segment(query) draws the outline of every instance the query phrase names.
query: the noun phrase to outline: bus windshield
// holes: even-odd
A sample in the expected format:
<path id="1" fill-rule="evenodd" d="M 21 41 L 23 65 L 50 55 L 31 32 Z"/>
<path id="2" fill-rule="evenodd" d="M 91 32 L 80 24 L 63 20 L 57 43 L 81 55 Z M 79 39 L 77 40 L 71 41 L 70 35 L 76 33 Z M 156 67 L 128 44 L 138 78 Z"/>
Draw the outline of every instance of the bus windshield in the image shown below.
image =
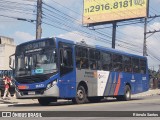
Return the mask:
<path id="1" fill-rule="evenodd" d="M 56 51 L 55 50 L 51 51 L 47 51 L 43 53 L 40 52 L 35 54 L 34 53 L 30 54 L 22 55 L 24 54 L 17 56 L 17 68 L 16 72 L 17 77 L 20 76 L 26 76 L 38 74 L 45 74 L 49 73 L 56 72 L 57 68 L 56 61 Z"/>
<path id="2" fill-rule="evenodd" d="M 33 43 L 26 43 L 28 44 L 18 46 L 17 49 L 15 58 L 16 60 L 15 64 L 16 66 L 15 73 L 16 71 L 16 77 L 29 76 L 40 74 L 46 74 L 53 73 L 57 72 L 57 59 L 56 50 L 54 42 L 50 39 L 49 40 L 41 41 L 36 41 Z"/>

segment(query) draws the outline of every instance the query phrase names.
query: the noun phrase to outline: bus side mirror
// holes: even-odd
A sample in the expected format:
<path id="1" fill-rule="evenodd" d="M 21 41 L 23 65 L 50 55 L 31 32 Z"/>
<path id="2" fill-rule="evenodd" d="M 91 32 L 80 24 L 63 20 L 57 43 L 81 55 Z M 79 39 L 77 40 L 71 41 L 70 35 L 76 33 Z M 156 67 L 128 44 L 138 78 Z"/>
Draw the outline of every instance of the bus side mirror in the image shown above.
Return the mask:
<path id="1" fill-rule="evenodd" d="M 9 59 L 9 66 L 11 66 L 11 61 L 12 61 L 10 57 Z"/>
<path id="2" fill-rule="evenodd" d="M 15 67 L 15 54 L 12 54 L 9 58 L 9 67 L 13 70 Z"/>

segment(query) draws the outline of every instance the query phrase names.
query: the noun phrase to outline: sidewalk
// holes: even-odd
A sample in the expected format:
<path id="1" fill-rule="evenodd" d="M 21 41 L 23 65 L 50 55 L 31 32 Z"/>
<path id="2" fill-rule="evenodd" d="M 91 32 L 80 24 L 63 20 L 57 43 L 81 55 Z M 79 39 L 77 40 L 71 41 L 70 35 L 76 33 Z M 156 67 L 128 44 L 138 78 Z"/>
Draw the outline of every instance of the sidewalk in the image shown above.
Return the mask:
<path id="1" fill-rule="evenodd" d="M 0 108 L 2 106 L 6 106 L 18 104 L 31 104 L 38 103 L 38 100 L 36 99 L 16 99 L 15 97 L 11 97 L 11 98 L 3 100 L 4 99 L 0 98 Z"/>
<path id="2" fill-rule="evenodd" d="M 132 99 L 134 97 L 138 98 L 138 97 L 151 96 L 156 95 L 160 95 L 160 89 L 151 89 L 146 92 L 141 93 L 133 95 L 132 94 Z"/>
<path id="3" fill-rule="evenodd" d="M 11 99 L 5 100 L 4 100 L 0 98 L 0 108 L 2 106 L 6 106 L 20 104 L 31 104 L 38 103 L 37 99 L 17 99 L 14 97 L 9 98 Z M 146 92 L 141 93 L 133 95 L 132 94 L 132 98 L 140 98 L 146 96 L 160 95 L 160 89 L 152 89 Z"/>

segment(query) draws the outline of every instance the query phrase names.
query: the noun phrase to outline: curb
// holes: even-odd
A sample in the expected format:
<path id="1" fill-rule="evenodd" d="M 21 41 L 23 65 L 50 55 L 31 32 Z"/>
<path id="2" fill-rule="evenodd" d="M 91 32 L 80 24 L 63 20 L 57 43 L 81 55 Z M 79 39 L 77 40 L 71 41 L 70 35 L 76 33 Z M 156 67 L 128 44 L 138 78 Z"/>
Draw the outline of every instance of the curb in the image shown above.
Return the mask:
<path id="1" fill-rule="evenodd" d="M 13 104 L 0 104 L 0 107 L 5 107 L 15 105 Z"/>
<path id="2" fill-rule="evenodd" d="M 143 97 L 147 96 L 160 95 L 160 89 L 157 89 L 153 90 L 149 90 L 146 92 L 141 93 L 132 95 L 132 97 Z"/>

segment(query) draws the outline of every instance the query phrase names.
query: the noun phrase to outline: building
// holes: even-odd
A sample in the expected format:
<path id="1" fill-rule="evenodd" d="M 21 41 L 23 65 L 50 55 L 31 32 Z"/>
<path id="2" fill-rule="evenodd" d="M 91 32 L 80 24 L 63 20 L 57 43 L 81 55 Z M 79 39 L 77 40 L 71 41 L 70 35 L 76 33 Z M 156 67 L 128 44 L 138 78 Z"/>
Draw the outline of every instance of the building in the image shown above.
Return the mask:
<path id="1" fill-rule="evenodd" d="M 16 44 L 15 46 L 14 41 L 14 39 L 2 36 L 0 36 L 0 70 L 10 70 L 9 65 L 9 56 L 15 53 Z"/>

